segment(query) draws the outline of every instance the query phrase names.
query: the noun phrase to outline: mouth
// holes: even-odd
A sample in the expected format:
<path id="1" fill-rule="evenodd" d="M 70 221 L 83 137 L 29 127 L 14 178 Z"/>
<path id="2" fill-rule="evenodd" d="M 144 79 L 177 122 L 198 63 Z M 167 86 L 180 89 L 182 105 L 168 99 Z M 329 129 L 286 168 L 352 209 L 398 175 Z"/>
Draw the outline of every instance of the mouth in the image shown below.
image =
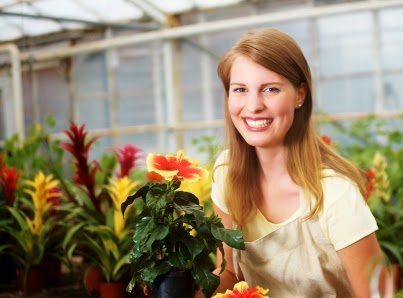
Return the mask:
<path id="1" fill-rule="evenodd" d="M 273 122 L 273 119 L 271 118 L 267 118 L 269 119 L 245 119 L 246 124 L 251 127 L 254 128 L 262 128 L 266 127 Z"/>

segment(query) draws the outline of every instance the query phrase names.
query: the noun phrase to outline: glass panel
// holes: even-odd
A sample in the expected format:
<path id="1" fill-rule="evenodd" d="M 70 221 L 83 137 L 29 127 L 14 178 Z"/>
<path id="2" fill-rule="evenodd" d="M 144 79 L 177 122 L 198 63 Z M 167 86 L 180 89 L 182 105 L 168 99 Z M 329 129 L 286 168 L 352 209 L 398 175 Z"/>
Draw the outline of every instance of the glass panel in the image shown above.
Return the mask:
<path id="1" fill-rule="evenodd" d="M 83 100 L 79 101 L 77 105 L 78 107 L 77 124 L 80 125 L 84 123 L 86 124 L 86 129 L 88 130 L 92 129 L 107 128 L 109 127 L 109 114 L 108 112 L 109 108 L 109 104 L 107 99 L 103 99 L 101 100 Z"/>
<path id="2" fill-rule="evenodd" d="M 86 55 L 81 55 L 76 58 L 74 66 L 75 66 L 75 77 L 77 92 L 78 95 L 87 95 L 93 93 L 101 93 L 107 91 L 107 81 L 105 60 L 104 57 L 105 57 L 104 52 L 99 52 Z"/>
<path id="3" fill-rule="evenodd" d="M 381 52 L 382 64 L 385 69 L 403 69 L 403 60 L 401 57 L 403 46 L 403 8 L 394 8 L 392 11 L 392 9 L 381 11 L 379 15 L 380 23 L 382 34 L 381 45 L 382 49 Z"/>
<path id="4" fill-rule="evenodd" d="M 403 110 L 403 84 L 402 86 L 403 78 L 403 73 L 397 74 L 386 75 L 383 81 L 384 109 L 385 111 L 389 111 L 394 112 Z"/>
<path id="5" fill-rule="evenodd" d="M 320 76 L 329 76 L 354 72 L 372 71 L 373 67 L 373 43 L 372 28 L 373 24 L 370 12 L 344 15 L 330 16 L 319 18 L 317 24 L 318 28 L 319 60 Z"/>
<path id="6" fill-rule="evenodd" d="M 374 112 L 374 100 L 373 79 L 369 77 L 355 77 L 353 78 L 346 78 L 335 80 L 323 81 L 320 83 L 322 92 L 321 103 L 319 110 L 321 112 L 332 113 L 355 112 L 360 113 L 369 112 Z"/>

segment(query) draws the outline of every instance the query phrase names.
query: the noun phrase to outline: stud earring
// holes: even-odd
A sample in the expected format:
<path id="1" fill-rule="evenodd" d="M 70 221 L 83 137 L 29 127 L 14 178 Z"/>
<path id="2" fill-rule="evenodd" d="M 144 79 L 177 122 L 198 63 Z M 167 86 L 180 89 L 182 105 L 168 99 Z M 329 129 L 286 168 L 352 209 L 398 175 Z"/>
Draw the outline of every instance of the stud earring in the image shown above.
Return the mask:
<path id="1" fill-rule="evenodd" d="M 300 102 L 298 105 L 298 108 L 301 108 L 302 104 Z"/>

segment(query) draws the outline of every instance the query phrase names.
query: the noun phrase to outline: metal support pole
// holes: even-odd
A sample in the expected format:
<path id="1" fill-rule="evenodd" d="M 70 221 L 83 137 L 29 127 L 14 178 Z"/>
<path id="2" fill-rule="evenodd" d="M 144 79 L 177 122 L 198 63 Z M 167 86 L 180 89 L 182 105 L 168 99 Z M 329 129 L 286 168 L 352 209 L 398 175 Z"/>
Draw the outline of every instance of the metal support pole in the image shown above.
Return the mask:
<path id="1" fill-rule="evenodd" d="M 374 64 L 374 84 L 375 88 L 374 90 L 375 96 L 375 101 L 374 112 L 378 113 L 383 112 L 383 88 L 382 77 L 381 54 L 381 45 L 379 17 L 379 11 L 374 11 L 372 15 L 373 19 L 373 46 L 374 50 L 373 54 Z"/>
<path id="2" fill-rule="evenodd" d="M 167 122 L 170 125 L 174 124 L 179 125 L 183 122 L 183 103 L 181 91 L 180 66 L 180 53 L 179 55 L 180 48 L 179 41 L 172 41 L 164 43 L 164 70 L 167 110 L 168 117 Z M 173 139 L 169 139 L 169 148 L 183 148 L 184 144 L 183 131 L 175 131 L 176 146 L 172 143 Z"/>
<path id="3" fill-rule="evenodd" d="M 24 109 L 22 95 L 21 70 L 21 61 L 20 52 L 18 48 L 15 44 L 7 44 L 0 46 L 0 52 L 8 52 L 10 56 L 11 63 L 12 81 L 13 99 L 14 117 L 14 130 L 19 136 L 21 140 L 25 139 Z"/>
<path id="4" fill-rule="evenodd" d="M 106 53 L 107 82 L 108 90 L 107 89 L 109 108 L 109 124 L 111 128 L 116 128 L 119 126 L 118 123 L 117 91 L 116 84 L 116 76 L 117 68 L 119 63 L 117 54 L 115 49 L 109 49 Z M 115 147 L 119 146 L 119 137 L 113 134 L 112 139 L 112 146 Z M 112 32 L 109 28 L 106 32 L 106 38 L 112 38 Z"/>

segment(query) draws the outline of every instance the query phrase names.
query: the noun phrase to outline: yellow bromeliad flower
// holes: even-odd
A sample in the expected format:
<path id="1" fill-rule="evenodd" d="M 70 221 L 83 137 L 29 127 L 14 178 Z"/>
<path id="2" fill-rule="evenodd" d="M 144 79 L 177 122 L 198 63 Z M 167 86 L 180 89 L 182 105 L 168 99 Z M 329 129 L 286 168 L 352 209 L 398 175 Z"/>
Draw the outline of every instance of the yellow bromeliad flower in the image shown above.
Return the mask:
<path id="1" fill-rule="evenodd" d="M 220 293 L 216 294 L 213 298 L 269 298 L 269 296 L 264 296 L 268 293 L 269 289 L 264 289 L 258 286 L 251 289 L 250 290 L 248 285 L 245 281 L 241 281 L 234 285 L 234 286 L 233 290 L 227 290 L 224 294 Z"/>
<path id="2" fill-rule="evenodd" d="M 121 212 L 121 204 L 125 201 L 127 197 L 131 195 L 134 189 L 138 184 L 137 182 L 131 180 L 126 176 L 123 177 L 118 179 L 119 180 L 109 179 L 110 185 L 104 186 L 107 190 L 113 201 L 115 207 L 114 214 L 114 225 L 115 233 L 119 238 L 122 233 L 124 229 L 125 225 L 125 220 Z"/>
<path id="3" fill-rule="evenodd" d="M 33 234 L 38 234 L 42 228 L 43 222 L 43 215 L 53 204 L 48 200 L 61 194 L 57 191 L 55 193 L 54 189 L 59 185 L 59 180 L 53 180 L 54 176 L 51 174 L 45 176 L 43 172 L 39 171 L 35 176 L 34 180 L 26 180 L 24 183 L 31 186 L 35 189 L 25 189 L 24 191 L 30 195 L 33 201 L 34 207 L 34 222 L 33 226 L 31 222 L 27 217 L 27 222 Z"/>

